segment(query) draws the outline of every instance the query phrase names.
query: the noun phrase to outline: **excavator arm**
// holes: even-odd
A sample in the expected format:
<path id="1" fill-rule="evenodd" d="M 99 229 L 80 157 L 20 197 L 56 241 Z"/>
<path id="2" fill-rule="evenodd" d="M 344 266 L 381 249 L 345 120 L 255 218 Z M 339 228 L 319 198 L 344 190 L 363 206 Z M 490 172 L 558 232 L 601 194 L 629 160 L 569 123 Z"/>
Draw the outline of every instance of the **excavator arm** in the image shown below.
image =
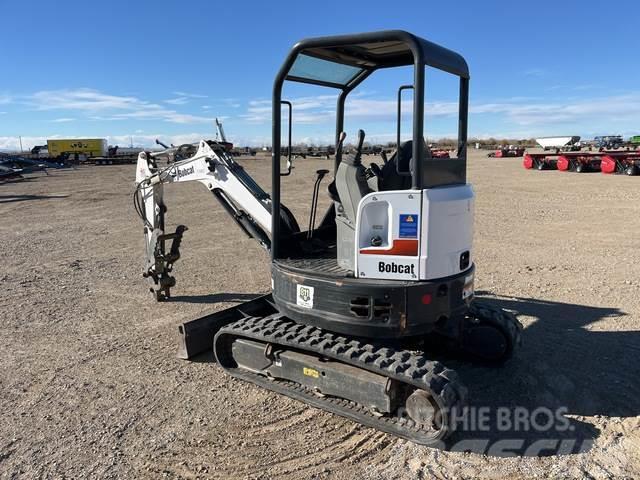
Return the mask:
<path id="1" fill-rule="evenodd" d="M 164 185 L 169 183 L 200 182 L 210 191 L 239 226 L 248 236 L 257 240 L 268 251 L 271 245 L 271 198 L 232 157 L 223 143 L 201 140 L 195 153 L 192 157 L 159 168 L 155 159 L 162 156 L 164 152 L 141 152 L 138 156 L 134 197 L 135 208 L 144 223 L 145 249 L 145 264 L 143 276 L 150 282 L 150 289 L 159 301 L 170 298 L 170 288 L 175 286 L 175 279 L 171 274 L 173 265 L 180 257 L 180 246 L 183 234 L 188 228 L 180 224 L 173 233 L 165 233 L 165 217 L 167 210 L 164 200 Z"/>

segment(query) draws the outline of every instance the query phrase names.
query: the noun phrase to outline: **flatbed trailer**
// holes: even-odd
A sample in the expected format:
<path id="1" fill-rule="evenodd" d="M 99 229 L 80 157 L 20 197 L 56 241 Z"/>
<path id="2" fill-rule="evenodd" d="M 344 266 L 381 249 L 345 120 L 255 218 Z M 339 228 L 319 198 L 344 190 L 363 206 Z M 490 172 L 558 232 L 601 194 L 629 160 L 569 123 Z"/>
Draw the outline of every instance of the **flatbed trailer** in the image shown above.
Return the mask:
<path id="1" fill-rule="evenodd" d="M 628 150 L 630 151 L 573 152 L 555 153 L 529 153 L 525 154 L 523 161 L 524 168 L 541 170 L 550 169 L 556 169 L 562 171 L 573 171 L 578 173 L 590 171 L 600 171 L 607 174 L 614 173 L 624 173 L 631 176 L 640 174 L 640 151 Z"/>
<path id="2" fill-rule="evenodd" d="M 93 163 L 96 165 L 112 165 L 133 164 L 137 163 L 137 158 L 138 154 L 128 154 L 126 155 L 119 155 L 103 157 L 104 156 L 96 157 L 92 157 L 88 159 L 88 163 Z"/>

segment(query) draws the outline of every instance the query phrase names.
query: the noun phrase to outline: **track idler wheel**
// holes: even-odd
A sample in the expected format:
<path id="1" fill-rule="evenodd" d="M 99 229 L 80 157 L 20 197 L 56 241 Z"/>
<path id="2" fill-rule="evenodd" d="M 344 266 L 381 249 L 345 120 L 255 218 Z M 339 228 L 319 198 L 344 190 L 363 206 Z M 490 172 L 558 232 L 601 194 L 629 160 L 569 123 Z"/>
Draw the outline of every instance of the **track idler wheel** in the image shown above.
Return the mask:
<path id="1" fill-rule="evenodd" d="M 430 428 L 440 429 L 442 425 L 442 418 L 437 406 L 431 395 L 427 392 L 423 390 L 415 390 L 412 394 L 407 397 L 405 404 L 406 411 L 409 416 L 416 424 Z"/>
<path id="2" fill-rule="evenodd" d="M 522 326 L 515 316 L 503 310 L 481 302 L 472 302 L 472 304 L 465 320 L 461 347 L 464 352 L 481 362 L 500 365 L 510 359 L 516 346 L 520 345 Z"/>

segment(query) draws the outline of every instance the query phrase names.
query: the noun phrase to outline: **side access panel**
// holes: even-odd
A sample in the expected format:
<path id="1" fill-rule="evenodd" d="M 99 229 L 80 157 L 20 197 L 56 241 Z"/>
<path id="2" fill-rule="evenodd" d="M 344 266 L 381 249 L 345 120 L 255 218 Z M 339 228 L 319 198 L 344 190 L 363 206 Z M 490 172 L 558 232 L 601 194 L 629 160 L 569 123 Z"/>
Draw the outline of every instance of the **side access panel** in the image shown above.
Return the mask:
<path id="1" fill-rule="evenodd" d="M 456 186 L 427 189 L 423 191 L 423 217 L 421 225 L 420 268 L 420 279 L 425 280 L 433 280 L 458 275 L 468 270 L 473 263 L 473 253 L 474 193 L 471 185 Z"/>

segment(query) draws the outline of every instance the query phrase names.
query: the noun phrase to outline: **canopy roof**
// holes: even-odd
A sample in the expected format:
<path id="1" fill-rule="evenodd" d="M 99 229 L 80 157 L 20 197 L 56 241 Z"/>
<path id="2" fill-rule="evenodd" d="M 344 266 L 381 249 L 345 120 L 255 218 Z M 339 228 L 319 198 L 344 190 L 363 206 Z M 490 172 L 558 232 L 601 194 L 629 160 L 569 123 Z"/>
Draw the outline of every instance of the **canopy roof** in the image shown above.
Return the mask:
<path id="1" fill-rule="evenodd" d="M 376 69 L 409 65 L 420 63 L 469 79 L 468 66 L 462 56 L 452 51 L 404 31 L 391 30 L 386 31 L 306 39 L 296 44 L 292 52 L 296 56 L 286 75 L 287 80 L 318 84 L 338 88 L 344 88 L 368 75 Z"/>

